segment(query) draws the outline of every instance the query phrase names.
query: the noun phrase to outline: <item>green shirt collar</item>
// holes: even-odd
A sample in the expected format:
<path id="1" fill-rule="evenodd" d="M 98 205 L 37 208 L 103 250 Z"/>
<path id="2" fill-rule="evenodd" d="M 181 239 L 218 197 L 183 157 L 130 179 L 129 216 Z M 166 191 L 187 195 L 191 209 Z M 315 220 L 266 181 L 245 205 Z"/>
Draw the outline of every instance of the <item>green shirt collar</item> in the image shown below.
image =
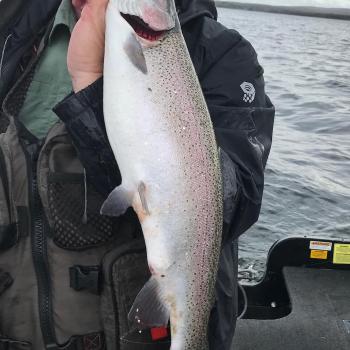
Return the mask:
<path id="1" fill-rule="evenodd" d="M 62 0 L 61 4 L 56 14 L 51 33 L 50 34 L 50 40 L 58 27 L 63 26 L 69 29 L 70 34 L 71 33 L 77 21 L 71 2 L 71 0 Z"/>

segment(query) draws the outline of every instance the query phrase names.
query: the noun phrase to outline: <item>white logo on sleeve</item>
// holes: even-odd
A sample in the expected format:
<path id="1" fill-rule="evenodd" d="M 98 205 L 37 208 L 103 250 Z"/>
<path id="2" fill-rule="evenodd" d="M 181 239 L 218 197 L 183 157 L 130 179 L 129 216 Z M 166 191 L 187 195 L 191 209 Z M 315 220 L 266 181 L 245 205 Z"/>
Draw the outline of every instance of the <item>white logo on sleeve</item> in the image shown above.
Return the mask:
<path id="1" fill-rule="evenodd" d="M 252 103 L 254 100 L 256 91 L 253 85 L 254 84 L 252 84 L 248 82 L 243 82 L 240 86 L 244 93 L 243 100 L 245 102 L 247 102 Z"/>

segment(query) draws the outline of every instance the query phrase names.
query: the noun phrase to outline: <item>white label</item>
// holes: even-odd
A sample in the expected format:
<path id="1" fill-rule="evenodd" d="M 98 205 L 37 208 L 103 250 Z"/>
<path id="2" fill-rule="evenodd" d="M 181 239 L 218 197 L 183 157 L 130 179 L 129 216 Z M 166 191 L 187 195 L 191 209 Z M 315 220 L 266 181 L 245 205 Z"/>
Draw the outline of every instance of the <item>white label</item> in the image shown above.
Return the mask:
<path id="1" fill-rule="evenodd" d="M 256 92 L 255 88 L 252 83 L 247 82 L 243 82 L 240 86 L 244 93 L 243 101 L 249 103 L 247 102 L 251 103 L 254 101 Z"/>
<path id="2" fill-rule="evenodd" d="M 331 251 L 332 249 L 332 242 L 313 241 L 310 241 L 310 249 L 313 250 L 318 250 Z"/>

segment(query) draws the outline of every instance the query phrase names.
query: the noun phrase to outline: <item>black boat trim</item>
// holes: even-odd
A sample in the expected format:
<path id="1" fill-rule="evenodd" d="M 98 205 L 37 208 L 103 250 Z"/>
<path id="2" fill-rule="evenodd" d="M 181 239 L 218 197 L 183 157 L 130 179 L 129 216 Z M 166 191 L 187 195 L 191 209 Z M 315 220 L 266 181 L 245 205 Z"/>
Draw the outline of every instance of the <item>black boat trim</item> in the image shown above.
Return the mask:
<path id="1" fill-rule="evenodd" d="M 289 237 L 276 242 L 272 246 L 268 254 L 266 268 L 263 278 L 258 282 L 254 284 L 242 283 L 248 301 L 247 306 L 244 298 L 243 293 L 239 290 L 239 314 L 247 307 L 243 319 L 269 320 L 282 318 L 288 316 L 292 311 L 292 307 L 289 293 L 287 289 L 283 270 L 286 266 L 291 267 L 301 267 L 313 269 L 350 270 L 350 264 L 334 264 L 334 244 L 350 244 L 350 242 L 340 239 L 329 239 L 322 237 Z M 326 259 L 317 259 L 311 258 L 310 241 L 322 242 L 332 244 L 332 249 L 328 250 Z"/>

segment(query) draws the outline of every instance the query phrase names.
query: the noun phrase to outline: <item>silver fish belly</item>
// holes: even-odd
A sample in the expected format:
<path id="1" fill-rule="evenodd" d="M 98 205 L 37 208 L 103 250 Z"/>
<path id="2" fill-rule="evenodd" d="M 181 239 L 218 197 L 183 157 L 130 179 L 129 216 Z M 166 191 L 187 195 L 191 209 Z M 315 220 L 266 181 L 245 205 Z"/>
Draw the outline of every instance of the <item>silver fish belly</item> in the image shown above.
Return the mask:
<path id="1" fill-rule="evenodd" d="M 104 75 L 104 115 L 108 137 L 122 175 L 122 184 L 113 191 L 102 208 L 102 212 L 109 215 L 121 215 L 130 205 L 135 209 L 141 223 L 147 250 L 147 259 L 153 276 L 139 294 L 129 315 L 138 328 L 166 325 L 170 316 L 172 342 L 170 350 L 202 350 L 207 348 L 207 325 L 213 301 L 222 230 L 222 199 L 221 176 L 218 152 L 210 116 L 178 22 L 173 1 L 167 1 L 167 8 L 174 16 L 175 26 L 168 30 L 157 42 L 150 42 L 138 37 L 125 19 L 121 16 L 118 1 L 112 0 L 107 9 L 106 45 Z"/>

